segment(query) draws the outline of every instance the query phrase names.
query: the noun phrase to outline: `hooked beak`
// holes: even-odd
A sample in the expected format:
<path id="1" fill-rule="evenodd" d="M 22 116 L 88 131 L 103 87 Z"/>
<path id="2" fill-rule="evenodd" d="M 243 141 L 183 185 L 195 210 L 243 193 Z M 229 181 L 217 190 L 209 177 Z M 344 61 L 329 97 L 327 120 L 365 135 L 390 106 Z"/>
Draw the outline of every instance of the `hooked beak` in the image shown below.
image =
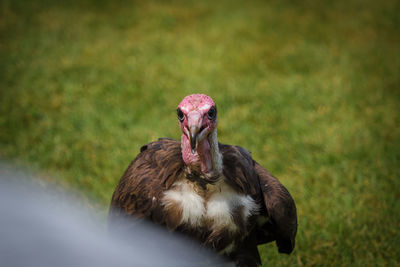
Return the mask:
<path id="1" fill-rule="evenodd" d="M 191 150 L 192 154 L 195 154 L 196 148 L 198 143 L 197 136 L 199 129 L 199 128 L 195 126 L 191 126 L 189 131 L 190 133 L 190 140 Z"/>
<path id="2" fill-rule="evenodd" d="M 202 128 L 202 114 L 197 111 L 193 111 L 188 114 L 188 129 L 187 133 L 189 138 L 191 149 L 192 154 L 195 154 L 199 141 L 200 143 L 204 137 L 204 132 L 205 134 L 204 128 Z"/>
<path id="3" fill-rule="evenodd" d="M 196 151 L 199 143 L 208 135 L 208 127 L 204 127 L 195 125 L 196 126 L 191 125 L 189 129 L 189 137 L 191 149 L 192 154 L 195 154 Z"/>

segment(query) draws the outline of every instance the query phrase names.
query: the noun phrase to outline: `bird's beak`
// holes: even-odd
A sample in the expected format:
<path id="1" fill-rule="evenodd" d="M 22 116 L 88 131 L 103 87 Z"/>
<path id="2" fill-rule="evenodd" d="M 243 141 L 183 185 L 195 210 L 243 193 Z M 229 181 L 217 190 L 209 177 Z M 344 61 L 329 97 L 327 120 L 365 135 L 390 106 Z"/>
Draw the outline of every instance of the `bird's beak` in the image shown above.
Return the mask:
<path id="1" fill-rule="evenodd" d="M 193 155 L 195 153 L 198 141 L 197 140 L 197 135 L 199 128 L 195 127 L 191 127 L 190 130 L 190 139 L 191 151 Z"/>
<path id="2" fill-rule="evenodd" d="M 188 120 L 189 136 L 192 154 L 195 154 L 198 143 L 200 141 L 198 137 L 202 124 L 202 118 L 201 113 L 196 111 L 193 111 L 188 114 Z"/>

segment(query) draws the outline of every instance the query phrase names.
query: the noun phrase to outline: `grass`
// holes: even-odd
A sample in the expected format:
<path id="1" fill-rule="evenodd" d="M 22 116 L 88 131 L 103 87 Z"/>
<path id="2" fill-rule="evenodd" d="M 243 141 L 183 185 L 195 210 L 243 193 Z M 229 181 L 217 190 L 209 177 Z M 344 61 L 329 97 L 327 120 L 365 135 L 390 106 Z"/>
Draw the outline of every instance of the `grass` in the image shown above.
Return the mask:
<path id="1" fill-rule="evenodd" d="M 180 138 L 174 109 L 186 94 L 201 92 L 212 96 L 219 107 L 219 137 L 221 142 L 240 145 L 252 151 L 254 158 L 276 175 L 292 194 L 298 207 L 299 225 L 296 250 L 291 256 L 279 255 L 273 243 L 260 247 L 264 265 L 355 266 L 400 265 L 400 36 L 399 1 L 246 1 L 89 1 L 14 1 L 2 0 L 0 7 L 0 157 L 41 170 L 43 179 L 80 192 L 105 214 L 112 192 L 122 173 L 142 145 L 163 136 Z"/>

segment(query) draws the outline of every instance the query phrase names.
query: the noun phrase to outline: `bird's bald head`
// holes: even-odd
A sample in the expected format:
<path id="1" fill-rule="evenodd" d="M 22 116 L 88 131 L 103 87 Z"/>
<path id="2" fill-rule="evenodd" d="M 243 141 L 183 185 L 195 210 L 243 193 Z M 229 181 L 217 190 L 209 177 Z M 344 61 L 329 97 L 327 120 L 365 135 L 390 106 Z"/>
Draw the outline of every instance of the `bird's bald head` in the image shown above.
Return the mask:
<path id="1" fill-rule="evenodd" d="M 192 154 L 194 154 L 199 143 L 205 138 L 216 128 L 217 124 L 217 111 L 216 106 L 212 98 L 206 95 L 202 94 L 193 94 L 188 96 L 187 96 L 182 100 L 178 106 L 177 113 L 178 118 L 181 130 L 184 135 L 186 135 L 190 142 Z"/>

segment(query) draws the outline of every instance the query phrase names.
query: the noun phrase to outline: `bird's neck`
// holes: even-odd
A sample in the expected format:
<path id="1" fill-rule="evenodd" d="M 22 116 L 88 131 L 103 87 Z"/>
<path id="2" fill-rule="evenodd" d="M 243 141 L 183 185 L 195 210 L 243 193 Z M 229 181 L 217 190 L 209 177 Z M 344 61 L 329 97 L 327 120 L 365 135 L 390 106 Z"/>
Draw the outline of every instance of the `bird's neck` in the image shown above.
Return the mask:
<path id="1" fill-rule="evenodd" d="M 208 177 L 219 177 L 222 173 L 222 155 L 219 150 L 217 134 L 217 130 L 215 128 L 211 133 L 198 144 L 197 149 L 194 154 L 191 152 L 191 148 L 190 143 L 186 135 L 182 135 L 181 141 L 182 149 L 182 157 L 186 165 L 191 171 L 198 172 Z"/>

